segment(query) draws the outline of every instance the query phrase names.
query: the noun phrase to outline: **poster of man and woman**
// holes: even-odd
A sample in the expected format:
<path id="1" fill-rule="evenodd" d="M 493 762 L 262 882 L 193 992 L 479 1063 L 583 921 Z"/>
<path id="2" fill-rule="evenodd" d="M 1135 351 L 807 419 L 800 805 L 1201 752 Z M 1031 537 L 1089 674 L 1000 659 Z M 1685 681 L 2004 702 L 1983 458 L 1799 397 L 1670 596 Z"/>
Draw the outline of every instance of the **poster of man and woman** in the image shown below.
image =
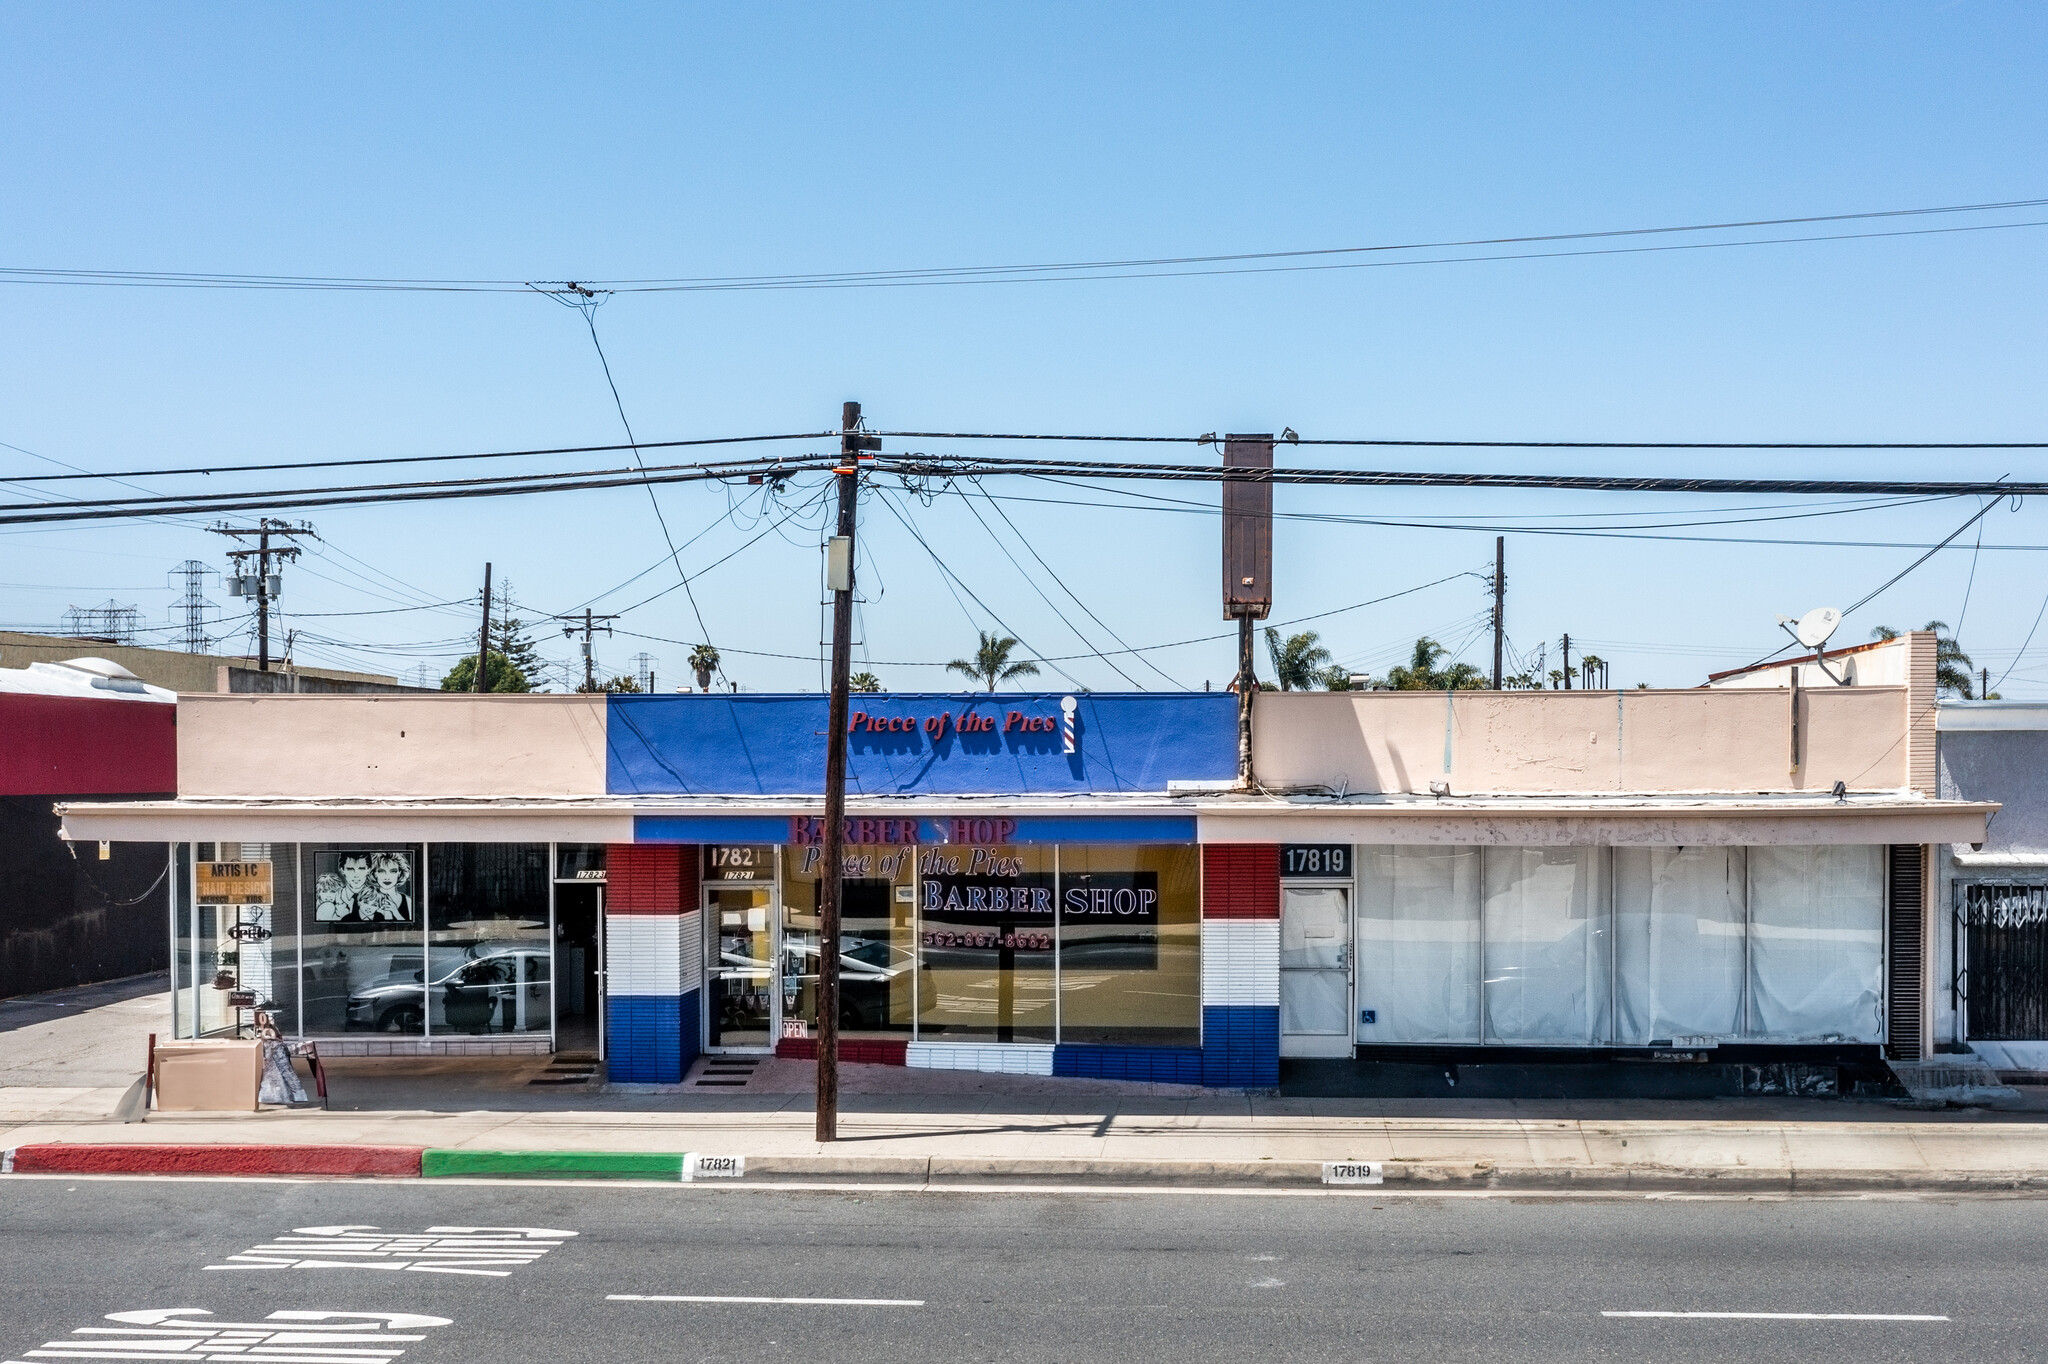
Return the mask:
<path id="1" fill-rule="evenodd" d="M 415 922 L 413 853 L 408 850 L 351 850 L 315 852 L 315 920 L 325 923 L 382 923 L 409 924 Z"/>

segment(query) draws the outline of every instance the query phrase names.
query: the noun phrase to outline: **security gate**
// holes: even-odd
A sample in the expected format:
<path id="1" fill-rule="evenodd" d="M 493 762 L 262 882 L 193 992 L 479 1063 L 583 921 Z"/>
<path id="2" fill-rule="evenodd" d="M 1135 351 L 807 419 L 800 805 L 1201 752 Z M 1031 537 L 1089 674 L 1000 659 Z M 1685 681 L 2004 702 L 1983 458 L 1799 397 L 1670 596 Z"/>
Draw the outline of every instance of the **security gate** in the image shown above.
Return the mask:
<path id="1" fill-rule="evenodd" d="M 1964 883 L 1957 885 L 1956 940 L 1959 948 L 1954 990 L 1965 1040 L 2048 1040 L 2048 885 Z"/>

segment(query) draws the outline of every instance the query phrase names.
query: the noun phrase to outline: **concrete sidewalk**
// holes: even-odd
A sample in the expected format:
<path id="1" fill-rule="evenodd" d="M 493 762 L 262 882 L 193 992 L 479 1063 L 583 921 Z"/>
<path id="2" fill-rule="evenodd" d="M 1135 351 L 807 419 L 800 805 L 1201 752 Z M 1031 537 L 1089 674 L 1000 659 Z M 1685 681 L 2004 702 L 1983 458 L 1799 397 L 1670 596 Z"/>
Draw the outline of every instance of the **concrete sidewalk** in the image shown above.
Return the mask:
<path id="1" fill-rule="evenodd" d="M 1913 1111 L 1875 1102 L 1771 1098 L 1691 1101 L 1305 1100 L 1177 1087 L 845 1066 L 841 1140 L 825 1147 L 814 1140 L 808 1063 L 765 1061 L 743 1087 L 534 1087 L 545 1061 L 335 1061 L 330 1067 L 335 1109 L 228 1114 L 151 1113 L 143 1123 L 110 1118 L 132 1074 L 106 1074 L 132 1040 L 117 1035 L 148 1017 L 143 998 L 130 997 L 44 1017 L 9 1030 L 0 1016 L 0 1148 L 41 1144 L 347 1146 L 525 1152 L 692 1152 L 746 1157 L 747 1178 L 821 1181 L 1280 1184 L 1320 1182 L 1323 1162 L 1381 1161 L 1389 1184 L 1432 1189 L 1825 1191 L 1883 1190 L 2048 1192 L 2048 1091 L 2027 1090 L 2022 1111 Z M 62 1084 L 65 1029 L 80 1030 L 81 1083 Z"/>

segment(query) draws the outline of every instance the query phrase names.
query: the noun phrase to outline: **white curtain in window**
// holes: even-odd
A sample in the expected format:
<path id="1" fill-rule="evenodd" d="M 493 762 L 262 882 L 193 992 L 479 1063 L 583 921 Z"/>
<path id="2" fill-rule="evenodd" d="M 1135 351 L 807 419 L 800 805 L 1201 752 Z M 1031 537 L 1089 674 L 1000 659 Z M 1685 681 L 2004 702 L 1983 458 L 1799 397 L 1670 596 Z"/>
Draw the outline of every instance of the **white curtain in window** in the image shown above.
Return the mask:
<path id="1" fill-rule="evenodd" d="M 1624 848 L 1614 850 L 1616 958 L 1616 1042 L 1636 1046 L 1684 1035 L 1735 1038 L 1742 1034 L 1745 963 L 1745 849 L 1724 847 Z"/>
<path id="2" fill-rule="evenodd" d="M 1368 846 L 1357 849 L 1357 1000 L 1359 1009 L 1373 1011 L 1376 1022 L 1357 1024 L 1360 1042 L 1404 1043 L 1425 1042 L 1473 1043 L 1479 1041 L 1479 849 Z"/>
<path id="3" fill-rule="evenodd" d="M 1749 1032 L 1760 1041 L 1880 1041 L 1885 903 L 1881 847 L 1864 845 L 1756 847 L 1749 852 L 1749 899 L 1751 986 Z"/>
<path id="4" fill-rule="evenodd" d="M 1485 1041 L 1581 1046 L 1610 1040 L 1609 982 L 1611 969 L 1605 849 L 1584 847 L 1513 848 L 1489 847 L 1483 851 Z"/>

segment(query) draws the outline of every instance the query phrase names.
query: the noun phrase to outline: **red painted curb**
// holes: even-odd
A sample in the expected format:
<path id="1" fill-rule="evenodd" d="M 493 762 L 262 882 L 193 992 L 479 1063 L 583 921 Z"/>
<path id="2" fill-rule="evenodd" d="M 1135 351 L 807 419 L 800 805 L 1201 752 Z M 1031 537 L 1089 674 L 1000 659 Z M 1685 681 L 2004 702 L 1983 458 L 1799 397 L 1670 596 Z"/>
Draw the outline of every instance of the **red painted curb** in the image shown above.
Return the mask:
<path id="1" fill-rule="evenodd" d="M 13 1170 L 23 1173 L 96 1174 L 149 1174 L 421 1176 L 422 1147 L 279 1145 L 208 1145 L 150 1144 L 126 1145 L 38 1144 L 14 1149 Z"/>

